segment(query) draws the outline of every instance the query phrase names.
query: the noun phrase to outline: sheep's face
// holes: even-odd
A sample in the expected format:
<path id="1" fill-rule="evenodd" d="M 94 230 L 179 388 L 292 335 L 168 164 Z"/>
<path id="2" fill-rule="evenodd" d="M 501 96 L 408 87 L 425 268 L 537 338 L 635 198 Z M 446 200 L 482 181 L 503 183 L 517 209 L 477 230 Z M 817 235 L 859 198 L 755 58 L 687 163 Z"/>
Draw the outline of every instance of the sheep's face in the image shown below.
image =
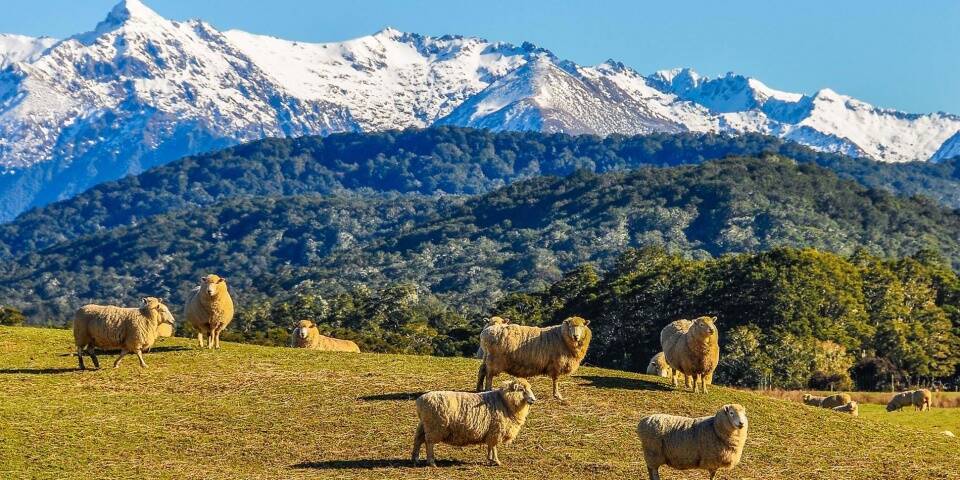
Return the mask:
<path id="1" fill-rule="evenodd" d="M 145 297 L 141 299 L 141 305 L 146 308 L 150 310 L 159 310 L 162 305 L 160 299 L 153 297 Z"/>
<path id="2" fill-rule="evenodd" d="M 158 309 L 161 315 L 161 324 L 168 324 L 175 327 L 175 318 L 172 314 L 168 307 L 161 301 Z"/>
<path id="3" fill-rule="evenodd" d="M 295 335 L 301 337 L 299 338 L 305 339 L 308 337 L 310 329 L 314 328 L 313 322 L 308 320 L 303 320 L 299 322 L 297 327 L 294 332 Z"/>
<path id="4" fill-rule="evenodd" d="M 717 335 L 718 332 L 715 323 L 717 317 L 700 317 L 694 320 L 690 330 L 698 338 L 706 338 L 713 335 Z"/>
<path id="5" fill-rule="evenodd" d="M 564 320 L 563 325 L 564 331 L 566 335 L 577 343 L 583 343 L 589 334 L 589 321 L 579 317 L 572 317 Z"/>
<path id="6" fill-rule="evenodd" d="M 225 286 L 225 279 L 214 274 L 210 274 L 202 278 L 202 289 L 208 296 L 213 297 L 217 295 L 221 286 Z"/>
<path id="7" fill-rule="evenodd" d="M 802 398 L 803 398 L 804 401 L 808 401 L 813 397 L 809 394 L 804 394 Z"/>
<path id="8" fill-rule="evenodd" d="M 748 423 L 744 406 L 737 404 L 727 404 L 722 409 L 722 414 L 725 415 L 731 426 L 738 430 L 741 429 L 746 428 Z"/>
<path id="9" fill-rule="evenodd" d="M 522 395 L 524 403 L 533 405 L 537 400 L 528 381 L 522 379 L 516 378 L 503 383 L 501 388 L 505 393 Z"/>

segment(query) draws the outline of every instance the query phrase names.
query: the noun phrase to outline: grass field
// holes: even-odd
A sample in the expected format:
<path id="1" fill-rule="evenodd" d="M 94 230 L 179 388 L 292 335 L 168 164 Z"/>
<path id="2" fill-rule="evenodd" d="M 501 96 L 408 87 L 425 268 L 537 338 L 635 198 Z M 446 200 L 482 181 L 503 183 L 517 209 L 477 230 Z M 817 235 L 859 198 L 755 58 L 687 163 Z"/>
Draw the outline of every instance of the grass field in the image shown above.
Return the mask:
<path id="1" fill-rule="evenodd" d="M 960 478 L 955 464 L 960 442 L 929 433 L 934 422 L 957 425 L 956 408 L 914 420 L 909 412 L 885 416 L 868 405 L 860 419 L 746 392 L 716 388 L 706 395 L 675 391 L 653 377 L 586 367 L 562 384 L 568 404 L 549 399 L 549 381 L 540 378 L 532 383 L 543 400 L 534 405 L 526 426 L 515 443 L 500 450 L 503 467 L 485 467 L 483 447 L 438 447 L 439 469 L 411 468 L 408 457 L 416 421 L 413 400 L 422 390 L 471 388 L 478 364 L 476 360 L 373 354 L 336 354 L 225 343 L 221 352 L 194 349 L 186 340 L 169 339 L 146 358 L 151 368 L 142 371 L 131 357 L 117 370 L 76 372 L 69 331 L 0 327 L 0 478 L 202 478 L 206 479 L 339 478 L 645 478 L 645 468 L 634 429 L 639 417 L 655 412 L 695 415 L 712 414 L 722 403 L 744 403 L 750 419 L 750 433 L 741 465 L 722 478 L 761 479 L 853 479 Z M 705 472 L 678 472 L 663 468 L 664 478 L 706 478 Z M 113 357 L 103 356 L 102 363 L 109 366 Z"/>
<path id="2" fill-rule="evenodd" d="M 839 393 L 834 391 L 808 391 L 786 390 L 759 390 L 758 393 L 776 398 L 798 402 L 802 401 L 802 398 L 805 393 L 822 396 L 827 396 Z M 875 404 L 885 406 L 890 400 L 895 393 L 889 392 L 862 392 L 852 391 L 848 392 L 854 400 L 861 404 Z M 936 408 L 960 408 L 960 392 L 952 392 L 934 391 L 932 394 L 932 400 L 931 405 Z"/>

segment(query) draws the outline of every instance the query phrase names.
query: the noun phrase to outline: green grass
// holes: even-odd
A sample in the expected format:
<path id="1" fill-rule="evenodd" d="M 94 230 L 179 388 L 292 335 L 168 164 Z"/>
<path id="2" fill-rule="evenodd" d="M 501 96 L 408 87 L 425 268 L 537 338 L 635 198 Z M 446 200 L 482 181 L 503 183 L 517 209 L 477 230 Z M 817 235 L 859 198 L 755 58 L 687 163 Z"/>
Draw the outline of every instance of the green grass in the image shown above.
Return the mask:
<path id="1" fill-rule="evenodd" d="M 694 415 L 712 414 L 723 403 L 737 402 L 746 405 L 751 427 L 741 466 L 723 478 L 779 479 L 814 478 L 859 479 L 960 478 L 955 463 L 960 442 L 929 433 L 936 414 L 956 425 L 956 418 L 936 411 L 927 418 L 902 421 L 912 414 L 882 415 L 866 405 L 861 419 L 746 392 L 715 388 L 707 396 L 674 390 L 653 377 L 587 367 L 563 382 L 567 405 L 549 399 L 549 381 L 537 378 L 532 385 L 543 401 L 534 405 L 526 426 L 514 444 L 501 449 L 502 468 L 483 466 L 483 447 L 437 447 L 440 469 L 411 468 L 408 458 L 416 422 L 413 398 L 422 390 L 471 388 L 475 377 L 477 360 L 371 354 L 349 355 L 225 343 L 220 353 L 196 349 L 184 339 L 169 339 L 146 358 L 151 368 L 140 370 L 135 358 L 125 359 L 119 370 L 76 372 L 69 331 L 0 327 L 0 478 L 202 478 L 206 479 L 327 478 L 591 478 L 643 478 L 645 470 L 634 428 L 640 416 L 655 412 Z M 663 469 L 664 478 L 705 478 L 704 472 L 680 472 Z M 109 366 L 113 358 L 104 354 L 101 364 Z"/>
<path id="2" fill-rule="evenodd" d="M 913 428 L 937 434 L 947 430 L 960 436 L 960 408 L 934 408 L 928 411 L 921 412 L 915 411 L 913 407 L 908 407 L 896 412 L 887 412 L 884 405 L 868 404 L 859 404 L 860 415 L 864 418 L 888 423 L 907 428 Z"/>

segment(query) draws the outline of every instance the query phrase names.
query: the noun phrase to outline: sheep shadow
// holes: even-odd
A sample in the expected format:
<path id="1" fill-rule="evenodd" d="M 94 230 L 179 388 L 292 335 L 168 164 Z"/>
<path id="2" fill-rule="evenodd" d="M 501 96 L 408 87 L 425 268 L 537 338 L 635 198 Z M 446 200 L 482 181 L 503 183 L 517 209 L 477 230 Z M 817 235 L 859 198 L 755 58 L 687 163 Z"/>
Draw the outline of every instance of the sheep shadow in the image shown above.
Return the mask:
<path id="1" fill-rule="evenodd" d="M 175 346 L 153 346 L 149 352 L 143 352 L 147 355 L 155 353 L 159 353 L 183 351 L 191 350 L 191 348 L 183 346 L 177 345 Z M 97 355 L 109 356 L 114 355 L 119 355 L 120 350 L 116 349 L 98 349 L 96 351 Z M 60 357 L 76 357 L 76 352 L 70 352 L 64 353 L 57 355 Z"/>
<path id="2" fill-rule="evenodd" d="M 291 468 L 298 469 L 333 470 L 354 469 L 408 468 L 415 467 L 409 459 L 352 459 L 350 460 L 332 460 L 324 461 L 302 462 L 291 466 Z M 436 460 L 437 467 L 452 467 L 466 465 L 462 461 L 450 459 L 444 460 Z M 421 459 L 417 466 L 425 465 L 425 461 Z"/>
<path id="3" fill-rule="evenodd" d="M 60 374 L 80 371 L 80 369 L 76 367 L 69 368 L 38 368 L 34 369 L 24 368 L 0 369 L 0 374 L 12 374 L 43 375 Z"/>
<path id="4" fill-rule="evenodd" d="M 367 401 L 410 401 L 415 400 L 426 392 L 420 391 L 418 392 L 398 392 L 374 395 L 361 396 L 358 400 Z"/>
<path id="5" fill-rule="evenodd" d="M 578 376 L 577 378 L 583 379 L 589 382 L 587 386 L 598 388 L 633 390 L 670 391 L 675 390 L 672 386 L 663 383 L 631 378 L 619 377 L 595 376 Z"/>

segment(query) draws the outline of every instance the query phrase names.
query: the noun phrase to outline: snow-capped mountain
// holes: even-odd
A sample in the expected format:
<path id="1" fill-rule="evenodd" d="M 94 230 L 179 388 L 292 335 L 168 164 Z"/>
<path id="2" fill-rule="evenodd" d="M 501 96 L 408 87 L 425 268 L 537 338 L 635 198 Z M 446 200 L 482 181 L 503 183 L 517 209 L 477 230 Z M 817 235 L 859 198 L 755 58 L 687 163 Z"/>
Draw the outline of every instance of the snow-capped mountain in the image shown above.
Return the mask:
<path id="1" fill-rule="evenodd" d="M 945 142 L 944 142 L 934 155 L 932 156 L 931 161 L 939 161 L 949 159 L 955 157 L 960 157 L 960 130 Z"/>
<path id="2" fill-rule="evenodd" d="M 613 60 L 594 67 L 576 65 L 528 43 L 518 46 L 459 36 L 429 37 L 387 29 L 367 37 L 336 43 L 315 44 L 290 41 L 238 31 L 220 31 L 201 21 L 171 22 L 136 0 L 123 0 L 94 30 L 60 41 L 5 35 L 0 41 L 0 222 L 28 208 L 68 197 L 95 184 L 190 154 L 264 137 L 391 129 L 446 124 L 487 128 L 599 134 L 665 131 L 763 132 L 819 148 L 893 162 L 945 158 L 944 143 L 960 130 L 960 116 L 944 114 L 915 115 L 877 108 L 827 89 L 808 95 L 780 92 L 752 78 L 732 74 L 706 79 L 689 69 L 668 70 L 645 76 Z"/>

